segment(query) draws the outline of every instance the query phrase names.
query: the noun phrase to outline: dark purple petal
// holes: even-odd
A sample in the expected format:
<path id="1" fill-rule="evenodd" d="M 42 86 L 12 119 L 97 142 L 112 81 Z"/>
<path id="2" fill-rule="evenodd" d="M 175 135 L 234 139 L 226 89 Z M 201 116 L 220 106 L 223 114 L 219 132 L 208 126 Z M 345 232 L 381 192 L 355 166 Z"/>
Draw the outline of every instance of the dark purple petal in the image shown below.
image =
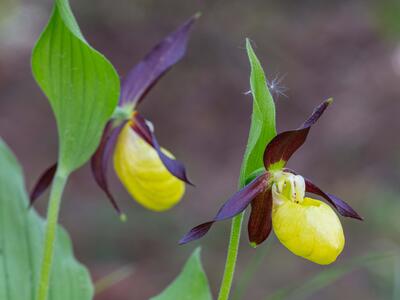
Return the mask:
<path id="1" fill-rule="evenodd" d="M 267 190 L 257 196 L 251 203 L 251 212 L 248 223 L 248 230 L 249 240 L 252 246 L 256 246 L 260 244 L 265 240 L 266 240 L 270 233 L 272 228 L 272 196 L 271 189 L 267 189 Z"/>
<path id="2" fill-rule="evenodd" d="M 114 128 L 111 120 L 106 126 L 103 133 L 99 146 L 94 154 L 91 159 L 91 168 L 93 176 L 95 180 L 98 185 L 106 194 L 115 210 L 121 215 L 121 211 L 110 191 L 108 185 L 107 176 L 107 172 L 108 162 L 117 139 L 118 135 L 122 128 L 126 123 L 126 121 Z"/>
<path id="3" fill-rule="evenodd" d="M 57 168 L 57 163 L 56 163 L 52 165 L 52 166 L 45 170 L 45 171 L 40 177 L 36 183 L 30 194 L 30 206 L 32 206 L 37 198 L 46 191 L 46 190 L 51 184 L 56 172 Z"/>
<path id="4" fill-rule="evenodd" d="M 206 234 L 212 226 L 214 222 L 219 221 L 225 220 L 233 217 L 245 210 L 252 200 L 265 190 L 267 183 L 266 175 L 264 174 L 259 176 L 246 186 L 233 195 L 230 199 L 225 202 L 218 212 L 214 219 L 210 221 L 197 226 L 190 230 L 179 242 L 180 244 L 184 244 L 200 238 Z"/>
<path id="5" fill-rule="evenodd" d="M 137 133 L 150 145 L 155 149 L 164 165 L 170 173 L 179 179 L 191 185 L 193 185 L 188 178 L 186 172 L 184 165 L 179 161 L 175 159 L 169 157 L 163 153 L 153 131 L 151 131 L 144 118 L 140 114 L 136 113 L 133 121 L 131 126 L 133 130 Z"/>
<path id="6" fill-rule="evenodd" d="M 272 140 L 267 146 L 264 153 L 264 164 L 267 170 L 268 170 L 271 165 L 282 161 L 282 168 L 290 158 L 294 152 L 302 146 L 306 139 L 310 129 L 312 125 L 316 123 L 325 110 L 332 101 L 332 99 L 328 99 L 315 108 L 312 114 L 298 129 L 289 131 L 283 132 L 274 137 Z"/>
<path id="7" fill-rule="evenodd" d="M 121 92 L 120 105 L 128 103 L 139 103 L 155 83 L 175 64 L 183 57 L 186 51 L 190 30 L 193 24 L 198 18 L 200 14 L 196 14 L 179 27 L 176 31 L 173 32 L 165 38 L 150 51 L 128 74 L 122 83 Z"/>
<path id="8" fill-rule="evenodd" d="M 210 229 L 211 227 L 214 223 L 214 221 L 211 221 L 204 223 L 197 226 L 191 229 L 179 242 L 180 245 L 188 243 L 195 240 L 199 239 L 205 235 Z"/>
<path id="9" fill-rule="evenodd" d="M 335 207 L 338 212 L 343 216 L 353 218 L 360 220 L 364 220 L 363 219 L 352 207 L 342 200 L 334 195 L 323 192 L 322 190 L 309 180 L 305 178 L 306 188 L 306 192 L 312 193 L 320 196 L 326 199 L 331 205 Z"/>

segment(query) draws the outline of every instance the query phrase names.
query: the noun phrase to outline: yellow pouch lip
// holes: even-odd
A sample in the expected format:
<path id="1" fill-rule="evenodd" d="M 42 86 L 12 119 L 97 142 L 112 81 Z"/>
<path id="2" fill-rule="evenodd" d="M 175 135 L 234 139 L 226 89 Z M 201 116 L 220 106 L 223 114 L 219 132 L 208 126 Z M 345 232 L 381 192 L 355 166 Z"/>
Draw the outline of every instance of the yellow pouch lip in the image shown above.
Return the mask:
<path id="1" fill-rule="evenodd" d="M 343 230 L 339 218 L 330 206 L 319 200 L 307 197 L 299 204 L 290 200 L 284 200 L 278 204 L 274 201 L 272 217 L 272 221 L 275 234 L 284 246 L 293 253 L 299 256 L 318 264 L 325 265 L 334 262 L 344 248 L 345 240 Z"/>
<path id="2" fill-rule="evenodd" d="M 159 157 L 156 151 L 134 131 L 130 127 L 131 125 L 129 121 L 121 131 L 116 144 L 113 157 L 115 170 L 119 179 L 132 197 L 143 206 L 154 211 L 164 211 L 176 205 L 181 199 L 185 190 L 185 183 L 172 175 L 166 168 Z M 174 157 L 168 150 L 162 149 L 163 153 L 172 158 Z"/>

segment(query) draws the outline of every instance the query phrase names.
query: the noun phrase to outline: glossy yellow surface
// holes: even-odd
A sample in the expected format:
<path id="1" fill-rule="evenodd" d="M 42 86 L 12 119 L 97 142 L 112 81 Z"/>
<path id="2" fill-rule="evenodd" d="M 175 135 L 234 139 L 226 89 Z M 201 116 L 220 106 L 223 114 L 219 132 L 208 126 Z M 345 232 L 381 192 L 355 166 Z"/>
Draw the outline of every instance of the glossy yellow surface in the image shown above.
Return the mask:
<path id="1" fill-rule="evenodd" d="M 165 167 L 161 161 L 156 151 L 149 145 L 135 132 L 131 129 L 128 122 L 121 131 L 118 138 L 115 149 L 113 158 L 114 166 L 117 175 L 127 190 L 135 200 L 148 209 L 156 211 L 163 211 L 169 209 L 180 201 L 185 191 L 185 186 L 183 182 L 172 175 Z M 173 155 L 165 149 L 161 150 L 172 159 Z"/>
<path id="2" fill-rule="evenodd" d="M 345 241 L 342 227 L 340 221 L 332 208 L 323 202 L 306 197 L 301 202 L 293 201 L 289 199 L 281 198 L 274 202 L 272 218 L 273 226 L 276 235 L 283 245 L 295 254 L 302 257 L 319 264 L 324 265 L 334 262 L 343 249 Z"/>

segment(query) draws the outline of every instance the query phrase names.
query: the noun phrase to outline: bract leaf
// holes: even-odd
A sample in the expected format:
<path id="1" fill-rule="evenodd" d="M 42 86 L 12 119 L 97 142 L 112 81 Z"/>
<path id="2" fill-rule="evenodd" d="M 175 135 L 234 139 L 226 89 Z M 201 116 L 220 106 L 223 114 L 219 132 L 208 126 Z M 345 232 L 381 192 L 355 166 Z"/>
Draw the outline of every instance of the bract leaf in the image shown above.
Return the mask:
<path id="1" fill-rule="evenodd" d="M 260 63 L 253 49 L 249 40 L 247 38 L 246 42 L 246 46 L 251 68 L 250 83 L 253 100 L 253 110 L 251 119 L 251 123 L 249 135 L 245 153 L 243 159 L 240 175 L 240 187 L 244 186 L 249 175 L 263 166 L 263 155 L 265 147 L 276 134 L 275 115 L 275 105 L 271 94 L 268 88 L 264 72 Z"/>
<path id="2" fill-rule="evenodd" d="M 49 100 L 57 122 L 60 147 L 58 161 L 60 170 L 66 173 L 73 171 L 86 162 L 97 148 L 104 127 L 116 107 L 119 95 L 119 77 L 111 64 L 98 52 L 87 43 L 82 35 L 70 8 L 68 0 L 56 0 L 49 22 L 40 37 L 33 51 L 32 58 L 32 71 L 37 82 Z"/>

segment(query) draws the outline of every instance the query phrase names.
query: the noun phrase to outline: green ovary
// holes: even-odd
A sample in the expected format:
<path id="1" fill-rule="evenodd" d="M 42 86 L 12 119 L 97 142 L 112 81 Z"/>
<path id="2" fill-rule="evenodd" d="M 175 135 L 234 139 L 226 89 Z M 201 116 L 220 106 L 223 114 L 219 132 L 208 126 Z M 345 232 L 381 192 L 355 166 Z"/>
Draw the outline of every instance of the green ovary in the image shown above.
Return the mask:
<path id="1" fill-rule="evenodd" d="M 132 197 L 143 206 L 154 211 L 163 211 L 172 207 L 180 201 L 185 191 L 185 186 L 183 182 L 172 175 L 163 164 L 156 151 L 135 132 L 131 128 L 128 122 L 121 131 L 119 135 L 114 154 L 114 167 L 118 177 Z M 173 158 L 173 155 L 165 149 L 161 150 L 168 156 Z"/>
<path id="2" fill-rule="evenodd" d="M 276 235 L 283 245 L 295 254 L 314 262 L 322 265 L 326 265 L 334 262 L 343 249 L 345 241 L 342 227 L 339 219 L 330 206 L 320 201 L 305 197 L 302 202 L 297 203 L 288 199 L 274 203 L 272 217 L 273 227 Z"/>

